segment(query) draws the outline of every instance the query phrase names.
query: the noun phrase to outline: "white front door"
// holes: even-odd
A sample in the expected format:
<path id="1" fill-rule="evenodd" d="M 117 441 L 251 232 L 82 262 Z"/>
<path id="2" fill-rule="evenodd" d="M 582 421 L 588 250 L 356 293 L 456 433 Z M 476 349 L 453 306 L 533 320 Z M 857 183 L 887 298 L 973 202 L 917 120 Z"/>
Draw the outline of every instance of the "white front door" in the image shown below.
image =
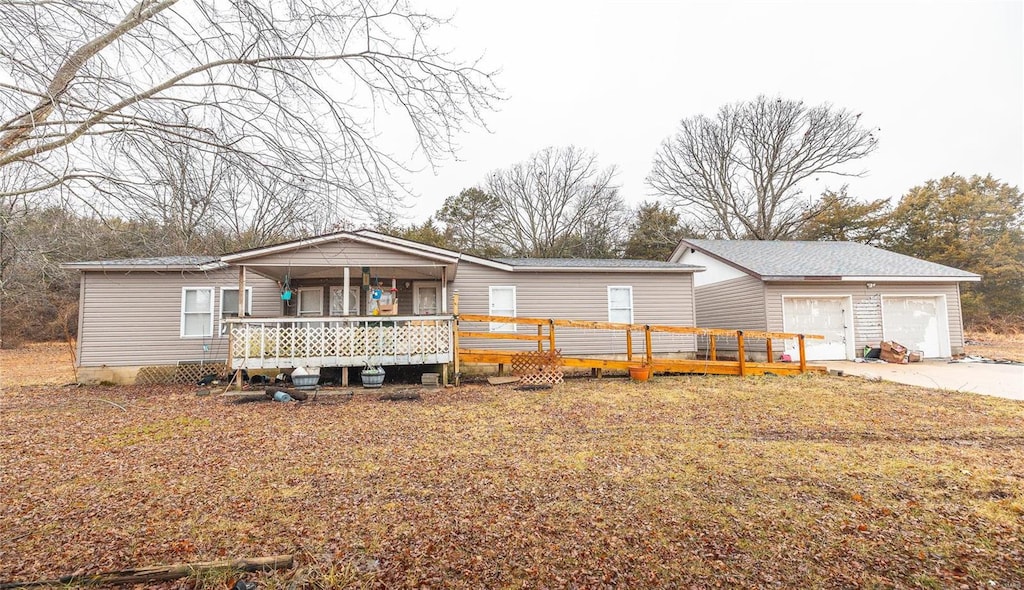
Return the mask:
<path id="1" fill-rule="evenodd" d="M 950 356 L 948 329 L 945 322 L 946 314 L 944 298 L 932 296 L 882 296 L 882 307 L 883 339 L 897 342 L 912 351 L 921 350 L 927 359 Z"/>
<path id="2" fill-rule="evenodd" d="M 805 339 L 805 349 L 808 361 L 853 359 L 853 345 L 851 308 L 849 298 L 841 297 L 783 297 L 784 332 L 824 335 L 825 339 Z M 799 350 L 796 341 L 786 341 L 786 352 L 794 361 L 799 359 Z"/>

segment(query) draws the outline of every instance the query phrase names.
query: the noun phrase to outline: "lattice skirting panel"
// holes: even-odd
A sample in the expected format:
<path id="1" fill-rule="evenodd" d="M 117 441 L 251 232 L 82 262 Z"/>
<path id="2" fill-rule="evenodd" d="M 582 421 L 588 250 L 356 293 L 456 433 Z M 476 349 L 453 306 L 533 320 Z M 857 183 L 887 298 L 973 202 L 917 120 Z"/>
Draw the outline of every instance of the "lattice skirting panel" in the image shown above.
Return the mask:
<path id="1" fill-rule="evenodd" d="M 157 384 L 196 384 L 202 377 L 212 374 L 223 376 L 227 374 L 227 365 L 223 363 L 211 363 L 207 364 L 188 364 L 173 366 L 147 366 L 140 369 L 135 379 L 135 383 L 140 385 Z"/>
<path id="2" fill-rule="evenodd" d="M 518 353 L 512 356 L 512 375 L 520 377 L 521 383 L 531 385 L 539 385 L 543 384 L 552 385 L 563 382 L 563 373 L 561 365 L 561 350 L 557 350 L 541 352 L 537 351 Z"/>

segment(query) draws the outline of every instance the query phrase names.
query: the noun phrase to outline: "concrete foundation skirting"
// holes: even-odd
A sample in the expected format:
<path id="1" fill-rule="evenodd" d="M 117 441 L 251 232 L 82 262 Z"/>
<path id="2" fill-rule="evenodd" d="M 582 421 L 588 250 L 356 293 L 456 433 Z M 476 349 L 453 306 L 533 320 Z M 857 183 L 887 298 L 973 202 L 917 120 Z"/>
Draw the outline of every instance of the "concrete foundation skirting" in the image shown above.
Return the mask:
<path id="1" fill-rule="evenodd" d="M 89 385 L 102 384 L 122 385 L 171 384 L 195 384 L 206 375 L 224 376 L 227 372 L 226 364 L 222 363 L 186 364 L 172 365 L 79 367 L 78 374 L 80 383 Z"/>
<path id="2" fill-rule="evenodd" d="M 99 367 L 78 367 L 78 377 L 80 383 L 90 385 L 104 384 L 125 385 L 130 385 L 134 384 L 138 373 L 143 367 L 138 366 L 124 367 L 116 367 L 103 366 Z"/>

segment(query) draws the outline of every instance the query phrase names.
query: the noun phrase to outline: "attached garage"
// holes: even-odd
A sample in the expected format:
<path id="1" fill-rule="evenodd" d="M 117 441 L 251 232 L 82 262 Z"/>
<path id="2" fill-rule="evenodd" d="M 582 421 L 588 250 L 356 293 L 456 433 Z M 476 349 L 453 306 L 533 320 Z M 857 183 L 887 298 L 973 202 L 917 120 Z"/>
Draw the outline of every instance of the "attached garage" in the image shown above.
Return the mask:
<path id="1" fill-rule="evenodd" d="M 964 342 L 959 283 L 982 280 L 977 274 L 852 242 L 705 240 L 681 240 L 670 261 L 706 267 L 706 271 L 694 275 L 697 323 L 699 327 L 793 332 L 824 335 L 825 340 L 806 340 L 808 361 L 852 359 L 863 354 L 865 347 L 878 347 L 883 340 L 894 340 L 912 350 L 922 350 L 926 358 L 940 358 L 962 353 Z M 798 358 L 794 342 L 772 352 Z"/>

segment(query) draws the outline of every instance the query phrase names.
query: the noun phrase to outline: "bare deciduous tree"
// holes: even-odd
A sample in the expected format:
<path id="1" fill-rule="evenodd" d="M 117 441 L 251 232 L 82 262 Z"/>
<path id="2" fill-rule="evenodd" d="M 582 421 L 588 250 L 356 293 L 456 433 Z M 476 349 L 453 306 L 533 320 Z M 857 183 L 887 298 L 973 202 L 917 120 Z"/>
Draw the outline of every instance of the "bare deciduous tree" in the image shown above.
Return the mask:
<path id="1" fill-rule="evenodd" d="M 714 119 L 701 115 L 683 120 L 677 133 L 663 142 L 655 157 L 647 183 L 689 216 L 700 231 L 733 239 L 742 238 L 770 240 L 788 237 L 809 217 L 811 202 L 802 198 L 801 183 L 816 175 L 859 176 L 860 172 L 846 171 L 842 165 L 867 156 L 876 148 L 873 131 L 860 126 L 860 115 L 827 104 L 810 107 L 799 101 L 762 96 L 752 101 L 723 106 Z"/>
<path id="2" fill-rule="evenodd" d="M 129 135 L 116 143 L 116 170 L 110 169 L 111 178 L 117 174 L 133 178 L 134 182 L 111 183 L 106 193 L 118 208 L 118 213 L 131 219 L 156 221 L 166 228 L 174 243 L 166 244 L 167 252 L 179 254 L 206 254 L 200 251 L 201 239 L 219 225 L 218 212 L 222 201 L 226 198 L 228 177 L 238 174 L 230 165 L 227 155 L 200 149 L 191 141 L 175 141 L 168 136 L 164 141 L 138 143 Z"/>
<path id="3" fill-rule="evenodd" d="M 456 61 L 436 47 L 435 27 L 445 21 L 409 8 L 403 0 L 388 2 L 345 0 L 329 4 L 312 0 L 138 0 L 128 5 L 121 0 L 0 0 L 0 170 L 17 168 L 6 176 L 24 178 L 24 182 L 6 191 L 8 195 L 59 188 L 92 197 L 96 190 L 105 195 L 111 186 L 146 182 L 125 172 L 113 145 L 164 146 L 170 139 L 209 153 L 228 153 L 264 178 L 315 193 L 333 208 L 367 209 L 393 197 L 391 171 L 401 165 L 379 141 L 380 134 L 413 139 L 420 153 L 431 161 L 453 150 L 453 138 L 466 124 L 477 124 L 498 97 L 489 74 L 474 64 Z"/>
<path id="4" fill-rule="evenodd" d="M 625 224 L 625 207 L 613 182 L 616 172 L 615 166 L 599 169 L 595 155 L 573 146 L 559 149 L 549 147 L 506 169 L 492 172 L 486 180 L 485 192 L 497 199 L 498 209 L 495 213 L 494 235 L 498 246 L 510 255 L 534 257 L 589 256 L 613 256 Z"/>

